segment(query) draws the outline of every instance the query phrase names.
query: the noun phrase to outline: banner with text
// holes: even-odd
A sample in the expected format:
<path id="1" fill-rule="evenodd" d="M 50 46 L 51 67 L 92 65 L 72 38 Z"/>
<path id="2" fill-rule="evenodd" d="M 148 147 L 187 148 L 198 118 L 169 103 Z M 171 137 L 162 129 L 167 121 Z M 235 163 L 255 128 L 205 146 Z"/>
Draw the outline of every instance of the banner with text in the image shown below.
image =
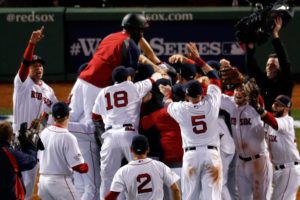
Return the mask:
<path id="1" fill-rule="evenodd" d="M 149 19 L 150 27 L 145 30 L 144 36 L 150 44 L 158 57 L 163 61 L 167 62 L 169 57 L 174 54 L 186 54 L 187 52 L 185 46 L 187 42 L 195 42 L 199 50 L 201 57 L 206 60 L 219 60 L 223 58 L 229 59 L 232 63 L 243 71 L 245 60 L 245 52 L 241 45 L 235 41 L 234 28 L 235 20 L 195 20 L 193 14 L 194 13 L 152 13 L 145 13 L 145 16 Z M 121 30 L 120 24 L 121 22 L 121 18 L 120 21 L 105 21 L 75 22 L 68 22 L 67 27 L 67 49 L 68 53 L 67 60 L 67 74 L 76 74 L 80 65 L 89 61 L 102 39 L 111 33 L 116 32 Z"/>

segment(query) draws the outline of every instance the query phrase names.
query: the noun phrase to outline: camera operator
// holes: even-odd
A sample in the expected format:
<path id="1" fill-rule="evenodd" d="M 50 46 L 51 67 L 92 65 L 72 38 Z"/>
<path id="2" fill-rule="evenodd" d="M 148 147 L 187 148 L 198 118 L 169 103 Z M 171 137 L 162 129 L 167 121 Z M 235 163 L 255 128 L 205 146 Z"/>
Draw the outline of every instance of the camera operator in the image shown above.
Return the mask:
<path id="1" fill-rule="evenodd" d="M 1 162 L 0 169 L 0 195 L 1 199 L 5 199 L 9 200 L 16 199 L 23 199 L 26 192 L 22 178 L 21 172 L 34 168 L 37 163 L 37 151 L 35 147 L 28 144 L 26 146 L 22 146 L 22 151 L 14 150 L 11 145 L 13 138 L 13 130 L 11 125 L 8 121 L 0 122 L 0 164 Z M 20 192 L 17 198 L 18 191 L 15 190 L 15 186 L 17 178 L 17 176 L 21 178 L 21 195 Z M 16 161 L 18 171 L 16 175 L 16 169 L 11 162 L 8 156 L 9 153 Z"/>
<path id="2" fill-rule="evenodd" d="M 253 43 L 248 43 L 247 48 L 247 67 L 249 76 L 255 78 L 258 84 L 261 89 L 261 94 L 264 100 L 266 109 L 271 111 L 271 107 L 274 100 L 279 94 L 283 94 L 291 98 L 294 83 L 293 83 L 290 64 L 287 53 L 284 46 L 279 37 L 279 31 L 281 30 L 283 22 L 281 17 L 277 16 L 274 21 L 274 27 L 272 33 L 272 44 L 274 48 L 276 53 L 270 54 L 266 64 L 265 71 L 262 71 L 259 67 L 254 56 L 255 51 Z"/>

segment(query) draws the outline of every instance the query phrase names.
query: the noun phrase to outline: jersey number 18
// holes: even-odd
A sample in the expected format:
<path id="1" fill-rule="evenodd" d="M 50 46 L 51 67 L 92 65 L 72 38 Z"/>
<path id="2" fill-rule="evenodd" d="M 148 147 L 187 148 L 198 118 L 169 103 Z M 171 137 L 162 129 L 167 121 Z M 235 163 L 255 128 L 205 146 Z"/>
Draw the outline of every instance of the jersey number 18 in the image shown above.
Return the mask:
<path id="1" fill-rule="evenodd" d="M 127 106 L 128 102 L 128 95 L 126 91 L 118 91 L 112 94 L 110 93 L 106 93 L 105 96 L 107 103 L 106 109 L 109 110 L 113 108 L 114 106 L 118 108 Z"/>

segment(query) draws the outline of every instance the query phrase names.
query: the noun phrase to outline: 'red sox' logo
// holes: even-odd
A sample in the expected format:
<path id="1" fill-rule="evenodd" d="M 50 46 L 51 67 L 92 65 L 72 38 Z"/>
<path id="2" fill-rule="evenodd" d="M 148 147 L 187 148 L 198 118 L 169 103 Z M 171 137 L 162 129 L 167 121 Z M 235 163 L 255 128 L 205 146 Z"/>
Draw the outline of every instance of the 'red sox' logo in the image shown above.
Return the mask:
<path id="1" fill-rule="evenodd" d="M 251 125 L 251 118 L 241 118 L 239 121 L 241 122 L 238 124 L 243 125 Z M 236 125 L 237 123 L 237 119 L 235 118 L 231 118 L 231 123 L 232 125 Z"/>
<path id="2" fill-rule="evenodd" d="M 39 100 L 43 100 L 44 104 L 45 104 L 49 107 L 51 107 L 51 106 L 53 102 L 49 99 L 45 97 L 43 97 L 42 93 L 33 91 L 31 91 L 31 98 L 35 98 Z"/>

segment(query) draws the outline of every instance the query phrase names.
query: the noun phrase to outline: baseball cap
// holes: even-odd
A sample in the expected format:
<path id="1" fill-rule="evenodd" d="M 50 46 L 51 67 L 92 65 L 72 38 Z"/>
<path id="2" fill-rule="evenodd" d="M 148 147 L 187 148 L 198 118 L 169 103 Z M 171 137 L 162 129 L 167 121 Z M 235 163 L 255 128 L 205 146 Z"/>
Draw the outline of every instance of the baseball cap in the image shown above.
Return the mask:
<path id="1" fill-rule="evenodd" d="M 201 83 L 199 81 L 195 80 L 192 80 L 188 82 L 185 86 L 186 90 L 184 91 L 186 91 L 186 95 L 190 96 L 191 97 L 196 98 L 197 96 L 202 94 L 203 93 Z"/>
<path id="2" fill-rule="evenodd" d="M 291 101 L 291 100 L 288 96 L 284 95 L 280 95 L 275 98 L 275 102 L 276 102 L 286 107 L 291 107 L 292 102 Z"/>
<path id="3" fill-rule="evenodd" d="M 120 83 L 126 80 L 127 80 L 127 78 L 130 74 L 130 69 L 129 71 L 126 67 L 122 66 L 119 66 L 115 68 L 112 72 L 112 78 L 114 82 Z"/>
<path id="4" fill-rule="evenodd" d="M 180 84 L 176 84 L 172 86 L 172 90 L 173 100 L 176 101 L 184 101 L 185 97 L 185 95 L 184 86 Z"/>
<path id="5" fill-rule="evenodd" d="M 32 64 L 36 62 L 40 63 L 40 64 L 44 65 L 45 63 L 44 59 L 40 56 L 38 55 L 33 55 L 31 63 Z"/>
<path id="6" fill-rule="evenodd" d="M 144 80 L 151 77 L 154 72 L 154 70 L 152 66 L 148 64 L 139 64 L 137 68 L 137 72 L 135 78 L 136 81 L 139 81 Z"/>
<path id="7" fill-rule="evenodd" d="M 160 86 L 161 84 L 165 86 L 168 85 L 172 86 L 170 85 L 172 85 L 170 80 L 169 79 L 161 78 L 162 79 L 158 79 L 155 83 L 159 88 L 159 84 Z"/>
<path id="8" fill-rule="evenodd" d="M 71 110 L 66 103 L 62 102 L 58 102 L 54 104 L 52 108 L 52 116 L 57 119 L 59 119 L 63 118 L 68 115 L 69 115 L 69 111 Z"/>
<path id="9" fill-rule="evenodd" d="M 149 147 L 149 143 L 147 138 L 143 135 L 136 135 L 135 137 L 134 135 L 132 142 L 131 147 L 134 151 L 134 152 L 138 154 L 142 154 L 146 152 Z"/>
<path id="10" fill-rule="evenodd" d="M 218 71 L 220 70 L 221 65 L 219 61 L 213 60 L 208 60 L 206 63 L 213 68 Z"/>
<path id="11" fill-rule="evenodd" d="M 181 76 L 187 80 L 193 80 L 196 74 L 196 66 L 193 64 L 185 63 L 181 63 L 178 67 L 178 72 Z"/>

